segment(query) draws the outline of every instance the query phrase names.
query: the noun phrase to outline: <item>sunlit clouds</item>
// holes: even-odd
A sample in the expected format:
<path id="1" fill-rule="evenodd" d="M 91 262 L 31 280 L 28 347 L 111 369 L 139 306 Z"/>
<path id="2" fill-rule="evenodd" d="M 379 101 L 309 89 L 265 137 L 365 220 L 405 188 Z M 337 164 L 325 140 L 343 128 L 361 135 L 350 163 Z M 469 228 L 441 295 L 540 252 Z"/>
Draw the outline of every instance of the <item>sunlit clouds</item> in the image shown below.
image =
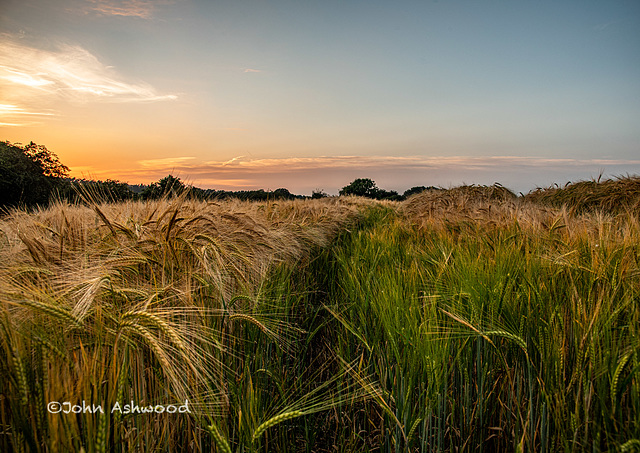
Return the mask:
<path id="1" fill-rule="evenodd" d="M 401 2 L 295 2 L 279 0 L 207 1 L 165 0 L 0 0 L 0 141 L 44 144 L 72 169 L 72 176 L 116 179 L 133 184 L 154 182 L 170 173 L 200 187 L 229 190 L 286 188 L 295 193 L 309 194 L 318 187 L 333 195 L 355 178 L 373 178 L 381 189 L 403 191 L 414 186 L 499 183 L 521 192 L 540 185 L 640 172 L 640 128 L 636 127 L 640 111 L 640 60 L 636 57 L 640 33 L 640 2 L 445 2 L 408 0 Z"/>
<path id="2" fill-rule="evenodd" d="M 46 117 L 55 115 L 54 106 L 61 102 L 83 103 L 94 102 L 150 102 L 176 100 L 176 95 L 159 93 L 149 84 L 138 81 L 127 81 L 113 68 L 102 63 L 97 56 L 78 45 L 60 44 L 52 50 L 47 50 L 29 46 L 6 35 L 0 35 L 0 90 L 3 94 L 3 104 L 0 108 L 0 122 L 14 126 L 26 125 L 44 121 Z M 25 116 L 30 116 L 33 120 L 29 122 L 24 121 Z"/>
<path id="3" fill-rule="evenodd" d="M 310 195 L 314 189 L 322 189 L 333 195 L 355 178 L 373 178 L 381 188 L 402 192 L 414 186 L 436 186 L 447 187 L 462 183 L 491 184 L 498 182 L 515 191 L 528 192 L 536 187 L 524 181 L 534 178 L 537 186 L 550 185 L 556 182 L 564 183 L 586 177 L 597 177 L 605 166 L 609 170 L 608 177 L 624 174 L 627 167 L 640 165 L 640 160 L 543 158 L 511 156 L 487 156 L 483 157 L 443 156 L 426 157 L 422 156 L 327 156 L 303 158 L 299 157 L 272 159 L 253 159 L 242 155 L 223 162 L 201 162 L 191 157 L 178 157 L 139 161 L 135 167 L 107 175 L 126 181 L 153 182 L 171 173 L 198 187 L 228 190 L 274 189 L 284 187 L 295 193 Z M 92 176 L 106 178 L 107 173 L 91 170 Z"/>
<path id="4" fill-rule="evenodd" d="M 29 111 L 15 105 L 7 104 L 0 104 L 0 126 L 11 127 L 34 124 L 44 117 L 52 116 L 55 114 L 51 112 L 43 112 Z"/>
<path id="5" fill-rule="evenodd" d="M 23 85 L 34 88 L 43 87 L 54 84 L 55 82 L 46 78 L 41 77 L 42 74 L 28 74 L 17 71 L 7 67 L 4 67 L 5 73 L 6 74 L 2 77 L 6 80 L 12 83 L 19 85 Z"/>
<path id="6" fill-rule="evenodd" d="M 159 168 L 169 168 L 174 167 L 180 165 L 184 165 L 188 161 L 194 159 L 194 157 L 168 157 L 170 158 L 165 158 L 145 160 L 137 161 L 142 167 L 154 169 Z"/>
<path id="7" fill-rule="evenodd" d="M 225 162 L 222 162 L 221 165 L 223 166 L 230 165 L 237 161 L 239 161 L 245 157 L 246 156 L 237 156 Z"/>
<path id="8" fill-rule="evenodd" d="M 169 4 L 174 2 L 167 0 L 164 1 L 160 0 L 87 0 L 84 6 L 84 11 L 109 16 L 126 16 L 147 19 L 151 18 L 155 7 L 162 4 Z"/>

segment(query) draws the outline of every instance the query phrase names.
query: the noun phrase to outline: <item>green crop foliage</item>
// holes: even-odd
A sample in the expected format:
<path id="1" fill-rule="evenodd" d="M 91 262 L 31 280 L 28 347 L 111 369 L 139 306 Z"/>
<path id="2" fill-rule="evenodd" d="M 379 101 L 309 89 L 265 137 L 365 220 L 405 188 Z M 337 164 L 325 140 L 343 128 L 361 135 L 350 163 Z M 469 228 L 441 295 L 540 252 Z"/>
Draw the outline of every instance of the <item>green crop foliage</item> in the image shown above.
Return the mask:
<path id="1" fill-rule="evenodd" d="M 640 222 L 635 211 L 611 209 L 587 210 L 551 206 L 519 197 L 498 185 L 422 191 L 401 203 L 348 197 L 262 202 L 198 202 L 183 195 L 144 202 L 58 204 L 32 212 L 12 209 L 0 221 L 0 451 L 88 451 L 352 452 L 635 451 L 640 443 Z M 50 402 L 103 406 L 104 413 L 52 413 Z M 123 406 L 132 402 L 142 408 L 189 407 L 181 413 L 130 413 Z"/>

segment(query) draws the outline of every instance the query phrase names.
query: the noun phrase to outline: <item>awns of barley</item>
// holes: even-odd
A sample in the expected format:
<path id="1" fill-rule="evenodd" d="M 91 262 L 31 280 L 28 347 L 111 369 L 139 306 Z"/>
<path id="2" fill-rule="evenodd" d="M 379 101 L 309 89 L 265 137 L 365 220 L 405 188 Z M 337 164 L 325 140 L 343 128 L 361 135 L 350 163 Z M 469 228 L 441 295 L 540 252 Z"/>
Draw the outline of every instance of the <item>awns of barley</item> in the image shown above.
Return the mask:
<path id="1" fill-rule="evenodd" d="M 75 328 L 82 328 L 82 321 L 72 314 L 71 312 L 60 306 L 40 301 L 29 299 L 24 299 L 24 298 L 14 302 L 6 301 L 12 304 L 25 306 L 42 312 L 50 316 L 57 318 L 61 320 L 70 322 Z"/>
<path id="2" fill-rule="evenodd" d="M 242 320 L 248 322 L 257 326 L 263 333 L 269 337 L 273 337 L 277 338 L 277 335 L 266 327 L 264 324 L 254 317 L 243 313 L 234 313 L 229 315 L 229 320 Z"/>
<path id="3" fill-rule="evenodd" d="M 484 332 L 484 335 L 489 336 L 496 336 L 505 338 L 514 341 L 527 355 L 527 346 L 525 341 L 520 337 L 512 333 L 502 330 L 493 330 Z"/>
<path id="4" fill-rule="evenodd" d="M 164 320 L 152 313 L 145 311 L 132 311 L 124 314 L 121 319 L 124 321 L 130 318 L 136 319 L 142 324 L 152 327 L 154 327 L 158 330 L 164 333 L 181 352 L 186 353 L 186 347 L 176 331 Z"/>
<path id="5" fill-rule="evenodd" d="M 268 429 L 284 421 L 299 417 L 305 414 L 304 412 L 297 410 L 283 413 L 275 416 L 271 418 L 257 427 L 252 437 L 252 441 L 254 442 Z"/>
<path id="6" fill-rule="evenodd" d="M 146 327 L 129 320 L 125 320 L 120 323 L 118 327 L 121 329 L 129 328 L 146 340 L 147 344 L 155 354 L 156 357 L 162 365 L 165 372 L 170 372 L 174 369 L 168 359 L 167 354 L 158 338 L 151 333 Z"/>
<path id="7" fill-rule="evenodd" d="M 120 401 L 129 393 L 140 389 L 141 398 L 157 398 L 161 391 L 193 395 L 216 394 L 220 363 L 228 357 L 233 366 L 240 353 L 229 346 L 229 355 L 220 354 L 223 348 L 216 335 L 217 321 L 209 323 L 209 317 L 199 315 L 201 309 L 210 310 L 219 318 L 218 306 L 201 306 L 222 294 L 226 300 L 238 292 L 256 293 L 268 283 L 269 273 L 282 263 L 293 266 L 310 251 L 317 238 L 332 238 L 339 232 L 337 227 L 358 214 L 355 202 L 283 202 L 262 212 L 257 203 L 226 203 L 218 207 L 190 200 L 105 204 L 92 208 L 93 202 L 86 200 L 90 206 L 57 206 L 32 213 L 20 213 L 0 219 L 0 289 L 8 325 L 16 326 L 15 333 L 35 340 L 50 357 L 51 365 L 44 368 L 43 378 L 77 379 L 77 397 L 87 383 L 104 382 L 105 377 L 117 380 L 116 400 Z M 105 435 L 109 444 L 121 435 L 112 415 L 100 415 L 91 425 L 52 424 L 50 441 L 69 446 L 76 439 L 91 450 L 108 450 L 100 436 Z M 55 384 L 34 386 L 26 341 L 12 354 L 12 346 L 5 344 L 10 389 L 16 402 L 36 402 L 55 390 Z M 238 335 L 263 333 L 286 349 L 295 330 L 274 314 L 245 314 L 243 307 L 233 307 L 227 320 L 251 329 L 236 328 Z M 187 445 L 182 441 L 193 435 L 193 431 L 168 428 L 162 419 L 156 427 L 137 425 L 135 440 L 125 440 L 123 450 L 129 450 L 142 436 L 149 441 L 148 449 L 157 449 L 159 445 Z M 78 351 L 101 364 L 122 364 L 120 372 L 99 367 L 67 367 Z M 219 434 L 225 432 L 215 427 L 217 449 L 230 453 L 237 436 L 231 431 L 227 441 Z M 102 355 L 113 346 L 114 353 L 130 347 L 132 359 L 106 361 Z M 295 412 L 269 420 L 260 431 L 299 414 Z M 183 316 L 193 302 L 199 316 Z M 192 291 L 198 284 L 192 274 L 202 275 L 202 288 Z M 159 373 L 145 373 L 147 362 Z M 235 217 L 221 220 L 220 214 L 226 212 Z M 196 298 L 202 294 L 208 297 L 202 304 Z M 246 441 L 250 441 L 253 429 L 248 430 Z M 49 419 L 46 409 L 40 411 Z M 19 431 L 15 437 L 25 438 Z M 22 241 L 17 233 L 24 232 Z"/>

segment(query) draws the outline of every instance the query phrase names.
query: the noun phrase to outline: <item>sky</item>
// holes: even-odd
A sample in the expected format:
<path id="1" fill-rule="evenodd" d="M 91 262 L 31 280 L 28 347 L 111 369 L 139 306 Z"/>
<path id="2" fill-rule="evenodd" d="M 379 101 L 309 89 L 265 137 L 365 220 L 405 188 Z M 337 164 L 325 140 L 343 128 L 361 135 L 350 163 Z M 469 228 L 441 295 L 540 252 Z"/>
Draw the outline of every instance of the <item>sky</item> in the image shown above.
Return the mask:
<path id="1" fill-rule="evenodd" d="M 463 184 L 501 184 L 517 192 L 585 179 L 640 173 L 640 0 L 525 1 L 521 0 L 441 0 L 437 1 L 311 0 L 0 0 L 0 140 L 26 144 L 33 141 L 55 152 L 75 177 L 149 184 L 171 173 L 198 187 L 231 190 L 288 188 L 293 193 L 310 195 L 316 189 L 333 195 L 356 178 L 372 178 L 380 188 L 401 192 L 415 186 L 451 187 Z"/>

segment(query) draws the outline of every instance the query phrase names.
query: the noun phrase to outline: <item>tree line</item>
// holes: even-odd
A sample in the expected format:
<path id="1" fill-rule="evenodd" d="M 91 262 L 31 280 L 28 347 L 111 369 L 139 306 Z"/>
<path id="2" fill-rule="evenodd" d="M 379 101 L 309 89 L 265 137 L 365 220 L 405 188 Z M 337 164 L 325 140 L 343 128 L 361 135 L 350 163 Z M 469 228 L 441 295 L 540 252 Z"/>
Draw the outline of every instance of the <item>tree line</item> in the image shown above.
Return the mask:
<path id="1" fill-rule="evenodd" d="M 132 185 L 116 180 L 88 180 L 69 177 L 69 168 L 61 162 L 56 154 L 45 147 L 31 142 L 26 145 L 5 141 L 0 143 L 0 207 L 22 206 L 27 207 L 47 205 L 51 199 L 67 200 L 71 202 L 93 201 L 98 202 L 109 201 L 146 200 L 179 195 L 204 200 L 233 198 L 252 201 L 263 201 L 281 199 L 323 198 L 329 196 L 321 189 L 314 190 L 311 197 L 293 194 L 283 187 L 273 191 L 255 190 L 230 191 L 200 188 L 185 184 L 180 178 L 170 175 L 148 185 Z M 395 200 L 400 201 L 413 194 L 425 190 L 438 188 L 421 186 L 411 188 L 402 194 L 378 188 L 372 179 L 358 178 L 340 190 L 339 195 L 353 195 L 382 200 Z"/>

